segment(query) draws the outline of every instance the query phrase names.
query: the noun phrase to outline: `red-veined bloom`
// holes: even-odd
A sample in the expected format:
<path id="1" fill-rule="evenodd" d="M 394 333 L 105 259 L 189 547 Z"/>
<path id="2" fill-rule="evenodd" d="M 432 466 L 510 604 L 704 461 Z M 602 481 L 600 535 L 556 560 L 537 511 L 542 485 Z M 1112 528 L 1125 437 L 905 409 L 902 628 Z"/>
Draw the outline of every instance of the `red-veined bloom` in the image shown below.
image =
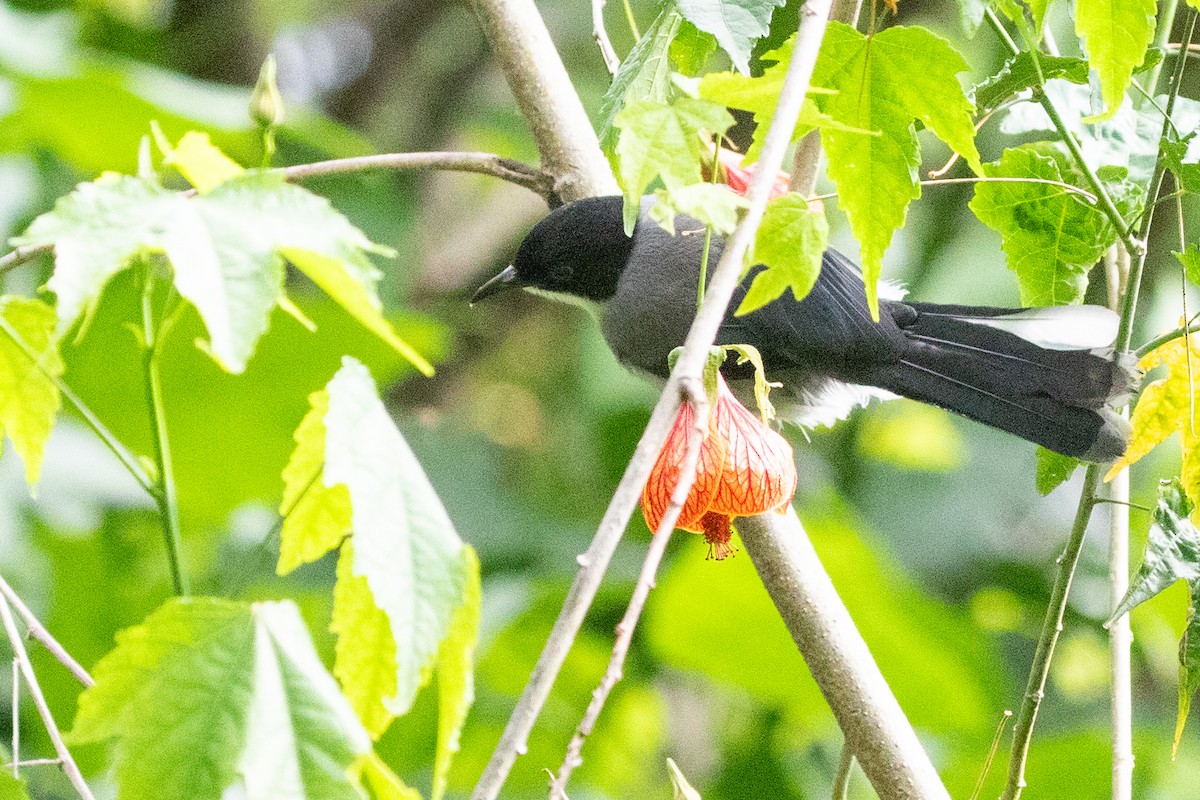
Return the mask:
<path id="1" fill-rule="evenodd" d="M 717 389 L 700 455 L 695 480 L 675 527 L 704 535 L 710 547 L 710 557 L 720 560 L 732 554 L 730 542 L 732 518 L 786 510 L 796 489 L 798 478 L 791 447 L 781 435 L 771 429 L 737 400 L 718 372 Z M 681 408 L 665 444 L 651 472 L 642 496 L 643 514 L 652 532 L 657 530 L 679 480 L 689 443 L 698 435 L 694 425 L 694 409 L 686 402 Z"/>

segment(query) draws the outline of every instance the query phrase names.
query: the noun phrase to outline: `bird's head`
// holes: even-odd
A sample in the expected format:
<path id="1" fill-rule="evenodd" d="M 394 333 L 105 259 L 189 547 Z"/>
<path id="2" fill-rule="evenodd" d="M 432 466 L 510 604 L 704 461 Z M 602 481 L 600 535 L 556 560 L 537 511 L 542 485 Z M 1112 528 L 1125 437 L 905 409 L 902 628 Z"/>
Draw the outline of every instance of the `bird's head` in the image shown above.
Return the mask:
<path id="1" fill-rule="evenodd" d="M 513 263 L 480 287 L 472 298 L 473 304 L 506 289 L 523 288 L 570 302 L 587 301 L 601 304 L 614 295 L 633 245 L 633 240 L 625 235 L 622 220 L 622 197 L 611 196 L 585 199 L 557 208 L 538 223 L 522 242 Z"/>

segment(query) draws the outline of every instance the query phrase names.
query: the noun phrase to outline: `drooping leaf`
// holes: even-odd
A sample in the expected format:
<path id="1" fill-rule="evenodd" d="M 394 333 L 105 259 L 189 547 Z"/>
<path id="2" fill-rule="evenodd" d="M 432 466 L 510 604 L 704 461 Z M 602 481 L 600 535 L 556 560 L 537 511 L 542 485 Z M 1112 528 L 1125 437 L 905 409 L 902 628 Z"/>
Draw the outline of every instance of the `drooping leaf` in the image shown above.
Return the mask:
<path id="1" fill-rule="evenodd" d="M 54 210 L 40 216 L 14 244 L 55 246 L 55 271 L 47 286 L 57 294 L 58 336 L 70 329 L 85 309 L 97 302 L 106 283 L 141 253 L 163 253 L 171 263 L 176 289 L 200 312 L 210 336 L 209 350 L 227 371 L 241 373 L 267 326 L 269 313 L 283 298 L 283 251 L 318 262 L 337 276 L 324 282 L 340 287 L 357 282 L 357 292 L 341 291 L 334 297 L 374 331 L 379 323 L 365 311 L 359 295 L 375 298 L 379 273 L 367 256 L 367 252 L 391 252 L 372 243 L 323 198 L 285 182 L 279 174 L 253 171 L 224 180 L 206 193 L 190 196 L 168 191 L 153 181 L 111 174 L 81 186 L 58 202 Z M 428 374 L 432 367 L 418 356 L 413 363 Z"/>
<path id="2" fill-rule="evenodd" d="M 1039 446 L 1036 452 L 1037 463 L 1036 476 L 1036 489 L 1042 496 L 1047 495 L 1068 480 L 1081 463 L 1078 459 L 1063 455 Z"/>
<path id="3" fill-rule="evenodd" d="M 600 117 L 599 140 L 602 149 L 614 163 L 617 140 L 616 116 L 628 103 L 649 100 L 665 103 L 670 97 L 670 62 L 669 51 L 671 44 L 680 30 L 683 19 L 673 4 L 667 4 L 622 62 L 600 104 Z"/>
<path id="4" fill-rule="evenodd" d="M 59 392 L 53 379 L 62 375 L 64 369 L 54 334 L 56 323 L 53 309 L 38 300 L 6 295 L 0 297 L 0 445 L 6 435 L 25 464 L 26 482 L 33 488 L 39 481 L 43 452 L 61 404 Z M 14 334 L 31 350 L 28 354 L 13 337 Z"/>
<path id="5" fill-rule="evenodd" d="M 868 302 L 874 315 L 878 314 L 876 286 L 883 257 L 895 231 L 904 224 L 908 204 L 920 194 L 917 171 L 921 159 L 913 125 L 915 118 L 963 157 L 975 172 L 982 173 L 972 122 L 973 107 L 955 76 L 969 67 L 962 57 L 948 42 L 923 28 L 896 26 L 868 37 L 848 25 L 830 22 L 813 76 L 813 84 L 838 91 L 818 98 L 820 109 L 845 125 L 882 133 L 878 136 L 865 136 L 827 128 L 820 133 L 828 156 L 828 173 L 838 187 L 840 206 L 846 211 L 857 239 L 862 244 L 862 263 Z"/>
<path id="6" fill-rule="evenodd" d="M 997 74 L 986 79 L 975 87 L 974 100 L 979 114 L 987 113 L 1018 93 L 1039 86 L 1052 79 L 1061 78 L 1076 84 L 1087 84 L 1089 68 L 1087 61 L 1081 58 L 1052 56 L 1039 54 L 1036 61 L 1030 51 L 1023 51 L 1008 60 Z"/>
<path id="7" fill-rule="evenodd" d="M 1009 267 L 1017 276 L 1023 305 L 1038 306 L 1074 304 L 1082 301 L 1089 271 L 1115 239 L 1115 232 L 1102 213 L 1078 194 L 1061 187 L 1043 183 L 1007 182 L 985 182 L 978 185 L 970 206 L 979 219 L 1001 235 Z M 1033 178 L 1071 183 L 1065 156 L 1049 149 L 1024 146 L 1005 150 L 1000 160 L 988 166 L 987 176 L 1009 178 Z"/>
<path id="8" fill-rule="evenodd" d="M 1158 501 L 1155 508 L 1142 563 L 1133 579 L 1125 596 L 1112 614 L 1109 624 L 1178 581 L 1184 581 L 1189 588 L 1190 600 L 1187 624 L 1180 645 L 1179 657 L 1180 661 L 1177 722 L 1173 746 L 1173 755 L 1178 749 L 1193 697 L 1200 685 L 1200 648 L 1197 644 L 1200 628 L 1196 610 L 1200 603 L 1200 531 L 1192 521 L 1193 504 L 1178 479 L 1160 481 Z"/>
<path id="9" fill-rule="evenodd" d="M 1157 8 L 1155 0 L 1077 0 L 1075 12 L 1075 32 L 1084 42 L 1090 66 L 1097 75 L 1105 110 L 1091 118 L 1097 121 L 1111 118 L 1116 112 L 1125 96 L 1135 68 L 1144 61 L 1147 49 L 1153 40 Z"/>
<path id="10" fill-rule="evenodd" d="M 624 208 L 626 233 L 630 235 L 636 222 L 642 196 L 653 181 L 660 178 L 668 191 L 702 182 L 701 161 L 709 156 L 711 135 L 724 133 L 735 121 L 722 105 L 698 98 L 682 97 L 668 105 L 648 100 L 628 104 L 614 119 L 621 132 L 617 144 L 618 178 L 625 196 Z"/>
<path id="11" fill-rule="evenodd" d="M 768 33 L 770 21 L 776 7 L 783 5 L 785 0 L 675 0 L 681 14 L 699 30 L 711 34 L 730 57 L 735 67 L 742 73 L 749 73 L 749 58 L 753 44 Z"/>
<path id="12" fill-rule="evenodd" d="M 439 719 L 431 795 L 431 800 L 441 800 L 445 792 L 452 759 L 459 749 L 459 737 L 474 698 L 474 652 L 478 637 L 482 597 L 479 562 L 474 550 L 468 545 L 463 547 L 466 581 L 462 603 L 454 612 L 449 632 L 439 648 L 438 657 Z"/>
<path id="13" fill-rule="evenodd" d="M 819 274 L 828 238 L 828 222 L 820 205 L 812 206 L 800 194 L 791 193 L 770 200 L 758 230 L 753 255 L 753 263 L 767 267 L 755 276 L 736 313 L 743 316 L 773 301 L 790 289 L 796 300 L 801 300 L 810 292 Z"/>
<path id="14" fill-rule="evenodd" d="M 341 545 L 332 626 L 338 638 L 334 671 L 361 720 L 374 737 L 383 732 L 392 718 L 407 711 L 436 663 L 443 641 L 455 631 L 455 613 L 469 601 L 469 556 L 427 478 L 390 417 L 366 368 L 348 357 L 324 391 L 310 397 L 312 408 L 297 432 L 297 448 L 285 472 L 285 500 L 299 496 L 321 464 L 320 473 L 284 522 L 278 571 L 285 572 Z M 457 708 L 466 703 L 464 691 L 455 702 Z"/>
<path id="15" fill-rule="evenodd" d="M 649 209 L 650 216 L 668 231 L 675 233 L 675 217 L 681 213 L 713 228 L 717 234 L 731 234 L 736 227 L 740 210 L 746 207 L 747 201 L 744 196 L 732 191 L 724 184 L 696 183 L 670 190 L 664 189 L 656 190 L 654 203 Z"/>
<path id="16" fill-rule="evenodd" d="M 1200 285 L 1200 246 L 1193 242 L 1188 244 L 1183 253 L 1173 253 L 1184 269 L 1184 273 L 1188 281 L 1195 285 Z"/>
<path id="17" fill-rule="evenodd" d="M 217 800 L 238 783 L 249 800 L 345 798 L 354 792 L 348 773 L 356 760 L 371 749 L 368 737 L 317 656 L 295 606 L 291 602 L 250 604 L 210 599 L 177 599 L 169 601 L 140 625 L 119 633 L 117 647 L 95 668 L 96 685 L 82 694 L 70 739 L 81 744 L 116 739 L 115 776 L 121 800 L 170 797 L 182 800 Z"/>

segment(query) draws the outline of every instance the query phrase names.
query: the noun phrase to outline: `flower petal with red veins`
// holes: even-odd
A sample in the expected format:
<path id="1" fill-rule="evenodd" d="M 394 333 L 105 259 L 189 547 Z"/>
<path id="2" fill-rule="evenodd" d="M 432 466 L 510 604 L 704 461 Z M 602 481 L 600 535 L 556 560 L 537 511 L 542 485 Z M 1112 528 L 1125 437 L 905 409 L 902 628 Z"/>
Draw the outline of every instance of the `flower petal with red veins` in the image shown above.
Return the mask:
<path id="1" fill-rule="evenodd" d="M 798 478 L 791 447 L 781 435 L 765 425 L 733 396 L 721 379 L 715 413 L 716 437 L 727 441 L 727 453 L 717 495 L 711 503 L 710 510 L 732 516 L 754 515 L 787 507 L 795 492 Z"/>
<path id="2" fill-rule="evenodd" d="M 647 524 L 652 532 L 657 531 L 679 480 L 689 443 L 697 434 L 694 428 L 694 410 L 689 403 L 683 403 L 663 448 L 651 471 L 642 494 L 642 509 Z M 718 482 L 722 474 L 727 448 L 725 440 L 714 434 L 715 418 L 710 416 L 708 432 L 701 447 L 696 477 L 675 527 L 694 532 L 702 532 L 701 521 L 718 492 Z"/>
<path id="3" fill-rule="evenodd" d="M 718 157 L 725 174 L 725 183 L 738 194 L 744 195 L 748 192 L 749 186 L 757 169 L 757 165 L 742 166 L 743 155 L 735 151 L 725 148 L 719 148 Z M 778 171 L 771 193 L 772 198 L 787 194 L 790 187 L 790 177 L 786 172 Z"/>

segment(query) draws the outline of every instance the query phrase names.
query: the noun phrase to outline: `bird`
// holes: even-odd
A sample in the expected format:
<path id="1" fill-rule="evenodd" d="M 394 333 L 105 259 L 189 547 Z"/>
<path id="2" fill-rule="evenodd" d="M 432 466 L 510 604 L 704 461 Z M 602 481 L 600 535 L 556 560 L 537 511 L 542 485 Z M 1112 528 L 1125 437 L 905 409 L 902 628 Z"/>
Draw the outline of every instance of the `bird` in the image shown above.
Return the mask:
<path id="1" fill-rule="evenodd" d="M 1129 358 L 1114 353 L 1118 315 L 1098 305 L 1019 308 L 938 304 L 906 300 L 882 282 L 878 322 L 871 315 L 860 270 L 848 257 L 829 247 L 813 289 L 799 301 L 789 292 L 743 317 L 734 313 L 762 265 L 752 267 L 737 289 L 717 335 L 717 345 L 748 344 L 759 350 L 768 379 L 782 383 L 782 402 L 772 393 L 781 417 L 805 427 L 831 424 L 872 398 L 901 396 L 937 406 L 1079 460 L 1101 463 L 1121 457 L 1129 439 L 1129 423 L 1114 410 L 1127 402 L 1136 373 Z M 588 308 L 599 320 L 605 340 L 620 362 L 635 370 L 666 379 L 671 350 L 682 345 L 693 321 L 704 239 L 703 223 L 681 214 L 672 234 L 648 216 L 653 198 L 645 198 L 631 237 L 625 234 L 621 196 L 601 196 L 561 205 L 539 221 L 522 241 L 512 264 L 482 285 L 471 299 L 472 305 L 499 292 L 518 288 Z M 739 397 L 752 397 L 753 367 L 730 357 L 721 372 Z M 710 269 L 719 261 L 724 242 L 713 236 L 709 258 Z"/>

